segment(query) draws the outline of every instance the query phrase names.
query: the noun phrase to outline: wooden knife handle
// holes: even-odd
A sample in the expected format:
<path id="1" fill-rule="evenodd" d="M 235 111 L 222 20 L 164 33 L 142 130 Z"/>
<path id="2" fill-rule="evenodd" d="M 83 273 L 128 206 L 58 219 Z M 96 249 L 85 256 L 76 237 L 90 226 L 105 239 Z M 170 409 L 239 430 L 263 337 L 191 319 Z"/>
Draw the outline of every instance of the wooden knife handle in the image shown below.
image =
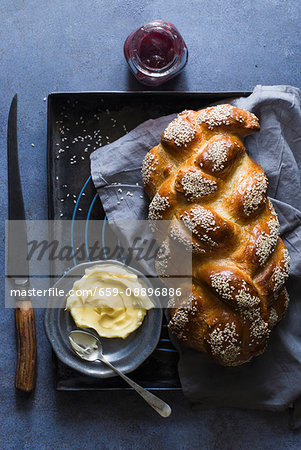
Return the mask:
<path id="1" fill-rule="evenodd" d="M 17 340 L 17 361 L 15 377 L 15 388 L 28 392 L 34 389 L 35 385 L 36 371 L 37 347 L 35 321 L 34 311 L 30 301 L 17 301 L 15 309 L 15 321 Z"/>

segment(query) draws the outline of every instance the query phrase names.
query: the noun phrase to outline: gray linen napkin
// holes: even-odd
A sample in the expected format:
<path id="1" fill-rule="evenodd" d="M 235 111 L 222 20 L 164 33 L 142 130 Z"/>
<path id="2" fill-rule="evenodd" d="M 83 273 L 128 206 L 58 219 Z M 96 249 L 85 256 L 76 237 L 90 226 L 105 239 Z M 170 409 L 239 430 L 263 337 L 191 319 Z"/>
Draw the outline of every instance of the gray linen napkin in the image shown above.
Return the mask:
<path id="1" fill-rule="evenodd" d="M 229 103 L 255 113 L 259 118 L 262 131 L 246 138 L 246 147 L 249 154 L 264 168 L 269 180 L 269 193 L 279 217 L 281 235 L 289 251 L 291 259 L 291 274 L 287 285 L 291 301 L 285 317 L 271 334 L 267 350 L 263 355 L 240 367 L 222 367 L 215 364 L 207 356 L 185 347 L 172 336 L 172 340 L 180 353 L 179 374 L 184 394 L 193 402 L 200 403 L 203 408 L 226 406 L 275 410 L 283 409 L 294 403 L 295 413 L 291 423 L 292 427 L 301 426 L 301 247 L 301 104 L 300 91 L 296 88 L 288 86 L 257 86 L 249 97 L 233 99 Z M 142 188 L 141 169 L 142 160 L 149 149 L 158 143 L 162 132 L 175 115 L 171 115 L 145 122 L 115 142 L 95 151 L 91 156 L 91 171 L 93 180 L 109 220 L 137 219 L 146 219 L 149 201 Z M 118 206 L 118 187 L 113 183 L 121 183 L 121 187 L 134 193 L 133 197 L 126 197 Z M 127 243 L 131 243 L 137 231 L 132 227 L 131 231 L 119 230 Z M 154 268 L 144 263 L 144 269 L 152 274 Z"/>

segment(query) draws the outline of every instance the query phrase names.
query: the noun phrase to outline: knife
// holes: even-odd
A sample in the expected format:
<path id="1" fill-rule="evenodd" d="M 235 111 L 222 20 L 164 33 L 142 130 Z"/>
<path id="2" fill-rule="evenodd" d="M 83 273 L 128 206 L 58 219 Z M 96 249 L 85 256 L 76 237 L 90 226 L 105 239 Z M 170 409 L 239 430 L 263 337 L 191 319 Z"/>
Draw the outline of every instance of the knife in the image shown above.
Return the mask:
<path id="1" fill-rule="evenodd" d="M 29 290 L 29 264 L 27 258 L 28 254 L 27 241 L 27 234 L 23 196 L 19 170 L 17 136 L 17 93 L 12 101 L 9 113 L 8 123 L 7 146 L 8 174 L 8 216 L 9 220 L 8 224 L 7 263 L 7 274 L 14 289 Z M 23 391 L 30 391 L 34 389 L 35 385 L 36 370 L 37 348 L 34 311 L 29 296 L 23 297 L 16 297 L 15 312 L 15 322 L 17 341 L 17 360 L 15 378 L 15 387 Z M 9 221 L 22 221 L 17 223 Z"/>

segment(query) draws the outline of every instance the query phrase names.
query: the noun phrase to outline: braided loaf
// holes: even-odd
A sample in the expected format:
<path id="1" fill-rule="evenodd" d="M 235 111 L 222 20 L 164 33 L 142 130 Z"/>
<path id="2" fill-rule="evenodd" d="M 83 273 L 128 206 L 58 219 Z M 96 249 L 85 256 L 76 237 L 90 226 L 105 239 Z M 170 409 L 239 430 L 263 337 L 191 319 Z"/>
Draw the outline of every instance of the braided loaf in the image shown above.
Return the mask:
<path id="1" fill-rule="evenodd" d="M 227 104 L 198 111 L 184 111 L 171 122 L 162 134 L 161 143 L 148 152 L 143 162 L 142 173 L 145 190 L 151 200 L 149 208 L 149 221 L 160 246 L 156 263 L 157 272 L 168 286 L 168 273 L 180 273 L 184 252 L 192 252 L 191 274 L 193 286 L 183 285 L 181 296 L 170 299 L 170 330 L 191 348 L 208 353 L 219 364 L 230 366 L 242 364 L 264 351 L 270 331 L 282 317 L 288 304 L 288 296 L 284 285 L 289 273 L 289 257 L 288 252 L 279 236 L 279 223 L 271 201 L 267 197 L 268 180 L 262 168 L 247 155 L 242 138 L 260 129 L 257 116 Z M 156 230 L 157 220 L 170 220 L 168 231 L 163 238 Z"/>

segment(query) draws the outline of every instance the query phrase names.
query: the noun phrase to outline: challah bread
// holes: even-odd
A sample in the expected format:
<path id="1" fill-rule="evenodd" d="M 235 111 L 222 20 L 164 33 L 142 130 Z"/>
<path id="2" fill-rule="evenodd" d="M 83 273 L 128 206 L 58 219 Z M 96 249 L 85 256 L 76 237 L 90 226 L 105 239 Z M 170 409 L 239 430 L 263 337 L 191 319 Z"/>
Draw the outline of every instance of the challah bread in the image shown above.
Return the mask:
<path id="1" fill-rule="evenodd" d="M 215 361 L 223 365 L 232 366 L 242 364 L 264 351 L 270 331 L 282 317 L 288 304 L 288 296 L 284 285 L 289 273 L 289 257 L 288 252 L 279 236 L 279 223 L 271 201 L 267 197 L 268 180 L 262 168 L 247 155 L 243 142 L 244 137 L 260 129 L 257 117 L 249 112 L 227 104 L 196 111 L 185 111 L 178 115 L 163 132 L 160 144 L 149 151 L 143 162 L 142 173 L 145 190 L 151 200 L 149 211 L 150 225 L 160 246 L 156 262 L 156 268 L 159 275 L 168 286 L 170 274 L 180 275 L 184 269 L 181 255 L 189 251 L 192 255 L 191 271 L 192 286 L 183 282 L 181 296 L 170 299 L 170 330 L 182 341 L 192 348 L 208 353 Z M 157 231 L 158 219 L 171 221 L 165 235 Z"/>

